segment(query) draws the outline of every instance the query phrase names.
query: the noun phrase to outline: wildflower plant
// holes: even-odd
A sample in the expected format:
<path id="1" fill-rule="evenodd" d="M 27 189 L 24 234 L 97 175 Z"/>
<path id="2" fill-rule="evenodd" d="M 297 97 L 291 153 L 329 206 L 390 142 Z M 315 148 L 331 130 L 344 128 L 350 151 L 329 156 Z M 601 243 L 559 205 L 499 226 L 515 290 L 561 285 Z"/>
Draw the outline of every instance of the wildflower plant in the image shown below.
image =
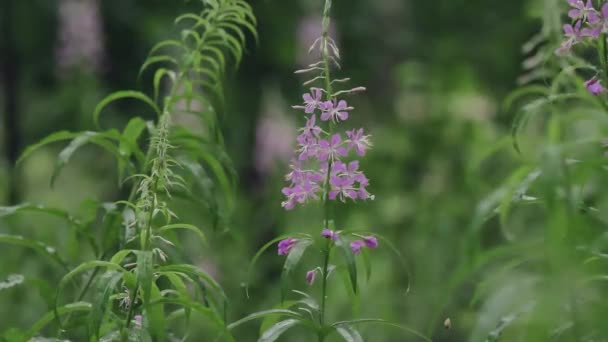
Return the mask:
<path id="1" fill-rule="evenodd" d="M 536 39 L 532 46 L 539 51 L 535 67 L 544 71 L 526 79 L 525 85 L 514 91 L 505 101 L 505 112 L 515 114 L 511 131 L 513 144 L 522 164 L 506 176 L 504 182 L 479 203 L 472 221 L 467 242 L 471 263 L 460 265 L 450 283 L 459 284 L 487 269 L 496 270 L 479 281 L 470 302 L 479 307 L 483 320 L 479 319 L 469 339 L 491 341 L 508 340 L 557 340 L 590 341 L 606 337 L 606 325 L 597 319 L 607 312 L 600 302 L 605 294 L 605 286 L 599 282 L 605 279 L 605 259 L 602 255 L 606 248 L 604 211 L 605 207 L 605 158 L 601 152 L 603 138 L 608 132 L 605 117 L 608 109 L 605 85 L 608 80 L 608 62 L 607 39 L 608 1 L 561 0 L 558 6 L 547 0 L 544 14 L 557 12 L 556 18 L 545 18 L 542 39 Z M 484 247 L 482 228 L 499 227 L 500 248 Z M 553 21 L 567 16 L 567 21 L 556 36 Z M 532 229 L 525 224 L 531 219 L 540 223 L 541 229 Z M 430 328 L 441 319 L 441 308 L 430 323 Z M 495 322 L 487 317 L 496 317 Z"/>
<path id="2" fill-rule="evenodd" d="M 347 96 L 366 91 L 364 87 L 344 87 L 350 78 L 334 78 L 333 71 L 340 68 L 340 51 L 336 43 L 329 35 L 331 0 L 326 0 L 322 20 L 322 36 L 316 39 L 308 51 L 319 56 L 320 60 L 294 72 L 310 78 L 302 84 L 307 88 L 302 96 L 302 103 L 293 107 L 305 123 L 298 131 L 295 155 L 289 166 L 290 170 L 285 177 L 288 184 L 281 190 L 284 196 L 281 206 L 288 211 L 312 202 L 322 202 L 324 216 L 319 221 L 319 231 L 317 236 L 303 233 L 276 238 L 261 248 L 252 260 L 252 268 L 262 253 L 276 245 L 278 255 L 285 257 L 282 275 L 281 308 L 257 312 L 229 325 L 233 329 L 254 319 L 265 318 L 259 341 L 274 341 L 291 328 L 297 326 L 302 326 L 312 331 L 321 342 L 329 335 L 335 332 L 346 341 L 363 341 L 357 326 L 366 323 L 381 323 L 403 329 L 423 339 L 427 338 L 411 329 L 379 319 L 359 319 L 331 322 L 327 319 L 328 299 L 328 282 L 338 274 L 344 275 L 349 293 L 356 297 L 359 291 L 357 258 L 363 258 L 369 273 L 370 262 L 367 252 L 378 248 L 379 240 L 398 254 L 397 250 L 387 240 L 367 231 L 337 229 L 332 214 L 332 205 L 339 203 L 375 200 L 368 190 L 370 182 L 360 167 L 359 158 L 364 157 L 372 145 L 371 137 L 364 128 L 345 128 L 355 109 L 348 103 Z M 285 300 L 289 293 L 289 279 L 307 251 L 311 247 L 320 251 L 321 264 L 299 275 L 311 289 L 320 282 L 320 294 L 317 300 L 313 295 L 297 290 L 290 291 L 296 296 L 296 300 Z M 334 264 L 335 257 L 341 257 L 342 263 Z"/>
<path id="3" fill-rule="evenodd" d="M 191 319 L 203 317 L 223 342 L 234 340 L 226 327 L 227 298 L 221 286 L 205 271 L 191 264 L 175 262 L 187 258 L 180 250 L 180 231 L 198 237 L 203 247 L 207 239 L 200 228 L 181 220 L 171 208 L 173 196 L 184 197 L 206 208 L 207 221 L 217 224 L 229 216 L 232 205 L 231 167 L 223 149 L 221 132 L 218 127 L 218 115 L 223 97 L 222 80 L 230 62 L 239 65 L 248 35 L 256 38 L 256 19 L 249 4 L 242 0 L 201 0 L 201 12 L 181 14 L 175 21 L 181 28 L 181 38 L 159 42 L 152 48 L 140 71 L 142 79 L 153 66 L 153 97 L 141 91 L 129 90 L 115 92 L 100 101 L 93 113 L 94 122 L 100 127 L 101 114 L 113 103 L 120 100 L 135 100 L 156 115 L 154 120 L 148 121 L 141 117 L 132 118 L 122 131 L 115 129 L 80 132 L 57 132 L 25 150 L 22 159 L 44 146 L 56 142 L 71 140 L 58 156 L 51 185 L 76 151 L 86 144 L 95 144 L 116 157 L 120 185 L 130 188 L 128 198 L 110 203 L 86 203 L 86 215 L 73 215 L 60 209 L 25 203 L 14 207 L 0 208 L 0 216 L 7 216 L 25 212 L 39 212 L 63 218 L 84 249 L 88 247 L 97 259 L 75 264 L 76 260 L 67 260 L 54 248 L 21 236 L 0 234 L 0 242 L 30 248 L 61 268 L 65 274 L 58 282 L 56 293 L 47 297 L 51 310 L 27 330 L 13 329 L 2 338 L 8 341 L 25 341 L 44 333 L 61 339 L 119 341 L 159 341 L 187 338 Z M 189 114 L 201 122 L 206 131 L 201 133 L 178 123 L 178 115 Z"/>

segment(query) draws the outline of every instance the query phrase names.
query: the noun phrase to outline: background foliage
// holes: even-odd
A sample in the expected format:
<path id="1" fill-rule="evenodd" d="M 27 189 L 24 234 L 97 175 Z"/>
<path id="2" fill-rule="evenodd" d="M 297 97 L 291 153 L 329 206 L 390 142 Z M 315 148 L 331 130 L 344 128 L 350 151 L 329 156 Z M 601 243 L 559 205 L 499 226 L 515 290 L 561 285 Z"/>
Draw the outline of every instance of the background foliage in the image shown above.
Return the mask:
<path id="1" fill-rule="evenodd" d="M 343 206 L 337 213 L 340 226 L 373 230 L 390 238 L 404 255 L 411 273 L 410 279 L 388 250 L 375 252 L 373 275 L 362 287 L 359 311 L 362 316 L 384 318 L 413 327 L 438 341 L 491 340 L 501 332 L 510 341 L 572 340 L 607 336 L 599 321 L 608 309 L 598 301 L 603 289 L 589 280 L 602 275 L 604 237 L 602 152 L 600 142 L 606 128 L 603 109 L 591 100 L 541 104 L 529 115 L 518 110 L 536 96 L 511 97 L 513 106 L 504 106 L 507 96 L 522 83 L 550 87 L 563 62 L 546 62 L 558 43 L 565 4 L 558 0 L 523 0 L 501 1 L 465 0 L 414 1 L 410 0 L 334 1 L 334 29 L 343 57 L 342 62 L 355 84 L 364 84 L 369 90 L 351 104 L 357 108 L 355 120 L 365 125 L 374 137 L 374 148 L 364 163 L 376 201 L 363 205 Z M 93 146 L 74 155 L 51 189 L 48 184 L 61 146 L 43 147 L 12 170 L 11 165 L 25 147 L 58 130 L 83 131 L 95 128 L 91 115 L 98 100 L 111 91 L 135 87 L 140 66 L 154 43 L 174 36 L 173 18 L 196 6 L 193 2 L 103 0 L 93 3 L 102 29 L 92 38 L 100 47 L 88 47 L 76 38 L 64 42 L 65 18 L 59 14 L 69 1 L 3 1 L 0 5 L 2 25 L 3 153 L 0 192 L 4 206 L 23 201 L 65 209 L 78 219 L 90 217 L 90 203 L 113 201 L 128 196 L 128 188 L 117 190 L 116 163 Z M 283 176 L 295 128 L 296 113 L 288 106 L 300 97 L 300 81 L 291 71 L 306 62 L 305 51 L 320 27 L 321 1 L 265 1 L 251 2 L 258 19 L 259 45 L 249 40 L 239 72 L 228 71 L 221 127 L 237 178 L 234 210 L 219 222 L 211 222 L 197 203 L 184 201 L 174 205 L 181 219 L 206 227 L 211 249 L 186 241 L 183 246 L 192 261 L 216 277 L 231 300 L 230 321 L 275 304 L 279 300 L 281 260 L 272 253 L 262 256 L 246 297 L 247 265 L 258 248 L 281 233 L 308 230 L 314 235 L 320 228 L 308 218 L 321 212 L 317 206 L 286 213 L 280 207 Z M 48 307 L 40 293 L 50 290 L 41 279 L 56 283 L 64 273 L 48 265 L 33 251 L 1 246 L 0 279 L 7 279 L 0 288 L 0 331 L 32 325 Z M 84 254 L 63 220 L 33 213 L 0 218 L 0 233 L 18 234 L 45 241 L 73 261 L 93 258 Z M 142 109 L 127 102 L 106 111 L 104 125 L 121 127 Z M 337 286 L 328 314 L 334 318 L 350 316 L 350 298 Z M 373 341 L 404 341 L 401 330 L 364 328 L 363 335 Z M 235 332 L 237 341 L 250 341 L 260 328 L 252 322 Z M 555 89 L 581 89 L 582 81 L 569 75 Z M 513 147 L 511 124 L 524 118 L 527 123 L 517 130 L 520 154 Z M 566 159 L 584 160 L 580 167 L 563 166 Z M 295 330 L 285 340 L 308 341 Z M 61 49 L 78 56 L 68 65 Z M 139 89 L 151 90 L 146 78 L 139 83 Z M 24 275 L 24 281 L 8 277 L 13 274 Z M 451 329 L 444 328 L 444 320 L 451 318 Z M 77 51 L 93 50 L 93 57 Z M 83 33 L 92 26 L 80 23 Z"/>

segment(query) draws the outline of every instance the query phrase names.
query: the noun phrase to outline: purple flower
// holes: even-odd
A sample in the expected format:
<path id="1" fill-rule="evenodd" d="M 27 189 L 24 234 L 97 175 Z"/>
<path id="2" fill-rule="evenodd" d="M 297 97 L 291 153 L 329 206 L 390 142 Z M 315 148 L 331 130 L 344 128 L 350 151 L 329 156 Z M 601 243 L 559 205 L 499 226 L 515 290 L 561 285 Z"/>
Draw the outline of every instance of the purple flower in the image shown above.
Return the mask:
<path id="1" fill-rule="evenodd" d="M 568 12 L 568 16 L 573 19 L 577 19 L 581 18 L 584 20 L 589 16 L 590 18 L 592 14 L 595 14 L 595 10 L 592 4 L 592 0 L 587 0 L 586 4 L 582 0 L 568 0 L 569 5 L 574 8 Z"/>
<path id="2" fill-rule="evenodd" d="M 285 255 L 289 253 L 298 240 L 294 238 L 286 238 L 288 239 L 281 240 L 278 244 L 278 255 Z"/>
<path id="3" fill-rule="evenodd" d="M 311 285 L 314 283 L 316 272 L 317 269 L 315 269 L 308 271 L 306 274 L 306 282 L 309 284 L 307 285 Z"/>
<path id="4" fill-rule="evenodd" d="M 366 189 L 366 188 L 369 184 L 369 180 L 361 173 L 361 174 L 357 175 L 357 180 L 359 183 L 359 187 L 357 190 L 359 200 L 360 199 L 367 199 L 369 198 L 373 200 L 374 196 L 369 193 Z"/>
<path id="5" fill-rule="evenodd" d="M 366 246 L 366 244 L 364 241 L 360 240 L 355 240 L 350 243 L 350 247 L 352 251 L 355 255 L 359 255 L 362 247 Z"/>
<path id="6" fill-rule="evenodd" d="M 298 143 L 299 149 L 296 151 L 300 153 L 298 158 L 301 162 L 311 157 L 316 156 L 318 147 L 316 139 L 313 137 L 308 135 L 302 134 L 296 138 Z"/>
<path id="7" fill-rule="evenodd" d="M 377 248 L 378 244 L 377 238 L 374 236 L 367 236 L 362 238 L 367 248 L 373 249 Z"/>
<path id="8" fill-rule="evenodd" d="M 581 31 L 581 27 L 582 23 L 579 19 L 574 26 L 568 24 L 564 25 L 563 28 L 565 35 L 566 39 L 556 51 L 557 54 L 561 55 L 565 54 L 569 52 L 572 46 L 581 41 L 583 37 L 583 33 Z"/>
<path id="9" fill-rule="evenodd" d="M 369 140 L 369 135 L 363 135 L 363 128 L 359 128 L 361 129 L 348 131 L 346 133 L 349 139 L 347 140 L 349 149 L 354 149 L 359 156 L 364 156 L 367 149 L 373 146 Z"/>
<path id="10" fill-rule="evenodd" d="M 319 161 L 335 160 L 340 156 L 347 156 L 347 149 L 341 146 L 342 142 L 340 134 L 334 134 L 329 141 L 322 139 L 318 141 L 319 149 L 317 157 Z"/>
<path id="11" fill-rule="evenodd" d="M 143 325 L 143 316 L 141 315 L 135 315 L 134 317 L 135 323 L 134 327 L 137 329 L 141 329 Z"/>
<path id="12" fill-rule="evenodd" d="M 332 230 L 325 228 L 327 229 L 323 229 L 321 233 L 322 236 L 328 239 L 337 240 L 338 236 L 338 232 L 336 232 Z"/>
<path id="13" fill-rule="evenodd" d="M 305 113 L 309 114 L 314 112 L 316 108 L 320 107 L 322 103 L 321 99 L 322 97 L 322 93 L 321 89 L 317 88 L 311 88 L 311 94 L 307 93 L 303 95 L 303 99 L 305 104 L 304 109 L 305 109 Z"/>
<path id="14" fill-rule="evenodd" d="M 599 33 L 608 31 L 608 3 L 605 3 L 602 7 L 600 12 L 598 13 L 594 11 L 588 14 L 588 22 L 590 25 L 590 29 L 583 29 L 582 34 L 585 36 L 589 36 L 595 38 L 599 37 Z"/>
<path id="15" fill-rule="evenodd" d="M 331 191 L 329 193 L 329 199 L 334 200 L 338 197 L 344 202 L 346 198 L 357 199 L 357 192 L 354 186 L 354 178 L 347 176 L 330 176 Z"/>
<path id="16" fill-rule="evenodd" d="M 288 210 L 292 209 L 296 203 L 305 203 L 308 199 L 312 198 L 314 200 L 318 200 L 317 192 L 321 189 L 317 183 L 318 175 L 314 173 L 307 173 L 304 179 L 299 182 L 292 185 L 292 187 L 284 187 L 281 192 L 287 197 L 286 201 L 282 202 L 282 207 Z"/>
<path id="17" fill-rule="evenodd" d="M 354 109 L 348 106 L 346 101 L 341 100 L 336 104 L 336 100 L 332 101 L 326 101 L 321 104 L 322 113 L 321 118 L 322 121 L 327 121 L 331 119 L 334 122 L 343 121 L 348 119 L 349 115 L 347 111 Z"/>
<path id="18" fill-rule="evenodd" d="M 588 91 L 592 94 L 596 96 L 600 95 L 604 90 L 604 88 L 601 84 L 601 80 L 597 79 L 595 77 L 585 82 L 585 85 Z"/>
<path id="19" fill-rule="evenodd" d="M 316 125 L 316 116 L 317 115 L 313 114 L 308 118 L 307 119 L 305 127 L 304 127 L 299 130 L 302 131 L 302 135 L 304 135 L 310 137 L 319 137 L 319 134 L 323 131 L 320 127 Z"/>

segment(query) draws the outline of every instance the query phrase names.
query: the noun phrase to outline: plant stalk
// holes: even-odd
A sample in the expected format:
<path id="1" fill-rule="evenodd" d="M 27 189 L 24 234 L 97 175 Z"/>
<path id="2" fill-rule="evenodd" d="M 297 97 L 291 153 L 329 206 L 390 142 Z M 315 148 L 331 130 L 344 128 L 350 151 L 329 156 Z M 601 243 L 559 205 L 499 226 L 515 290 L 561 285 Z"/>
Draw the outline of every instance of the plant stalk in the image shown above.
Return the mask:
<path id="1" fill-rule="evenodd" d="M 329 54 L 328 46 L 329 42 L 329 29 L 331 4 L 331 0 L 326 0 L 323 15 L 323 32 L 321 50 L 324 67 L 326 98 L 328 101 L 332 101 L 332 93 Z M 319 342 L 323 342 L 325 338 L 324 325 L 325 327 L 326 300 L 328 295 L 327 291 L 328 275 L 328 269 L 331 250 L 331 239 L 328 239 L 324 252 L 324 259 L 322 271 L 322 292 L 321 305 L 319 319 L 321 330 L 318 335 Z M 329 228 L 331 212 L 331 204 L 329 200 L 330 184 L 330 176 L 333 162 L 330 157 L 328 163 L 327 172 L 324 186 L 325 190 L 323 199 L 324 213 L 324 224 L 325 228 Z M 333 129 L 333 123 L 329 121 L 329 133 L 331 137 Z"/>

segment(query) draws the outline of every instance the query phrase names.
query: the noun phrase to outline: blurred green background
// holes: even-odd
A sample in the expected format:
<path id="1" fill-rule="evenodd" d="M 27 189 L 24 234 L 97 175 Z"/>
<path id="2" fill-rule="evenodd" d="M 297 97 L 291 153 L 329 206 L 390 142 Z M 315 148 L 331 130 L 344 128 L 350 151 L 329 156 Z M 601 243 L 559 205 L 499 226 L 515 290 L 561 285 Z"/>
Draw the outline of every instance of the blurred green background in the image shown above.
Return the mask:
<path id="1" fill-rule="evenodd" d="M 503 292 L 502 303 L 490 308 L 483 303 L 472 301 L 474 286 L 493 273 L 489 268 L 479 273 L 468 267 L 473 253 L 470 228 L 479 202 L 491 193 L 523 161 L 510 144 L 509 128 L 513 117 L 501 110 L 502 102 L 524 73 L 522 45 L 547 25 L 548 8 L 564 1 L 552 0 L 520 0 L 498 1 L 476 0 L 334 0 L 332 28 L 343 56 L 341 76 L 352 78 L 352 84 L 365 86 L 368 91 L 349 100 L 355 108 L 350 125 L 365 127 L 373 136 L 374 148 L 362 162 L 376 197 L 374 202 L 343 205 L 337 212 L 338 228 L 370 229 L 389 238 L 403 254 L 411 272 L 410 278 L 387 248 L 372 251 L 373 274 L 362 287 L 358 316 L 385 318 L 424 332 L 437 341 L 481 341 L 509 312 L 513 298 Z M 172 19 L 196 4 L 164 0 L 0 0 L 2 78 L 0 100 L 2 111 L 0 186 L 0 204 L 11 205 L 24 201 L 63 208 L 78 215 L 84 201 L 111 201 L 123 198 L 126 190 L 118 188 L 114 161 L 95 148 L 82 149 L 66 167 L 52 190 L 48 185 L 57 154 L 63 145 L 42 149 L 12 169 L 15 158 L 28 145 L 57 130 L 94 130 L 91 115 L 96 102 L 109 92 L 121 89 L 149 89 L 136 75 L 152 44 L 176 34 Z M 231 320 L 274 305 L 279 302 L 279 279 L 282 259 L 272 250 L 258 263 L 247 298 L 244 289 L 249 261 L 259 247 L 282 232 L 320 231 L 320 209 L 314 205 L 286 212 L 281 209 L 281 188 L 300 118 L 290 106 L 299 103 L 305 89 L 293 71 L 307 61 L 306 50 L 320 30 L 322 0 L 256 0 L 251 2 L 259 21 L 260 45 L 251 44 L 239 70 L 230 74 L 226 83 L 226 102 L 222 125 L 228 150 L 238 173 L 238 207 L 229 221 L 230 232 L 213 234 L 210 249 L 187 245 L 193 258 L 217 277 L 231 297 Z M 16 233 L 46 241 L 74 261 L 92 256 L 71 244 L 62 222 L 39 215 L 0 220 L 0 232 Z M 26 285 L 0 292 L 0 332 L 14 326 L 27 327 L 48 309 L 34 287 Z M 0 249 L 0 279 L 17 272 L 32 278 L 60 279 L 62 270 L 49 268 L 35 254 L 3 245 Z M 350 300 L 339 281 L 330 290 L 329 315 L 334 319 L 350 318 Z M 505 241 L 498 222 L 490 221 L 476 237 L 480 250 L 489 250 Z M 410 341 L 413 337 L 389 328 L 368 326 L 363 331 L 370 341 Z M 116 107 L 105 124 L 120 127 L 133 115 L 143 115 L 127 103 Z M 208 221 L 195 205 L 175 204 L 182 219 L 203 224 Z M 259 327 L 252 322 L 237 331 L 237 341 L 253 341 Z M 284 341 L 309 341 L 313 337 L 293 331 Z M 519 217 L 520 226 L 540 225 L 541 218 Z M 450 317 L 453 328 L 444 329 L 443 320 Z M 320 262 L 312 254 L 308 265 Z M 295 286 L 306 288 L 302 278 Z"/>

